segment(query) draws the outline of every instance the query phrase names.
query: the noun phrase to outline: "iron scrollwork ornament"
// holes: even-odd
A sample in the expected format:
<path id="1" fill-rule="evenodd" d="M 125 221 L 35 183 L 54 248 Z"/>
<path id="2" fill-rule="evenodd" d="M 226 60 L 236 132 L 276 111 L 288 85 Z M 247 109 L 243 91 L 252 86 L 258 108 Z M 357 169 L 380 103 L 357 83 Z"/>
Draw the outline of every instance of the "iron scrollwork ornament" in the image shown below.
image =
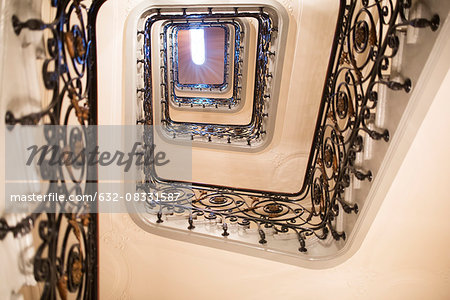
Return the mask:
<path id="1" fill-rule="evenodd" d="M 51 101 L 42 104 L 44 108 L 40 111 L 18 117 L 11 111 L 6 112 L 5 121 L 9 128 L 17 124 L 24 125 L 44 125 L 45 136 L 49 144 L 56 142 L 72 150 L 91 147 L 96 145 L 86 145 L 88 126 L 97 124 L 97 103 L 95 21 L 99 8 L 106 0 L 85 1 L 81 0 L 48 0 L 55 13 L 54 19 L 47 23 L 40 19 L 21 20 L 16 16 L 12 16 L 12 26 L 18 36 L 25 30 L 49 32 L 46 38 L 46 55 L 42 67 L 42 76 L 44 87 L 51 92 Z M 97 217 L 95 213 L 96 202 L 89 208 L 74 204 L 70 207 L 62 201 L 44 204 L 50 206 L 41 211 L 32 213 L 16 226 L 9 226 L 4 219 L 0 219 L 0 238 L 3 239 L 10 231 L 15 236 L 26 234 L 36 227 L 40 240 L 34 259 L 34 278 L 43 284 L 41 299 L 65 299 L 72 294 L 78 299 L 96 299 L 98 295 L 97 277 L 98 271 L 97 246 Z M 78 166 L 66 165 L 55 173 L 56 178 L 49 179 L 47 194 L 56 191 L 62 194 L 89 194 L 96 191 L 96 168 L 86 165 Z M 47 170 L 44 163 L 39 171 L 45 178 Z M 79 178 L 74 177 L 75 168 L 83 169 L 77 173 L 82 174 Z M 67 125 L 77 124 L 76 128 Z"/>

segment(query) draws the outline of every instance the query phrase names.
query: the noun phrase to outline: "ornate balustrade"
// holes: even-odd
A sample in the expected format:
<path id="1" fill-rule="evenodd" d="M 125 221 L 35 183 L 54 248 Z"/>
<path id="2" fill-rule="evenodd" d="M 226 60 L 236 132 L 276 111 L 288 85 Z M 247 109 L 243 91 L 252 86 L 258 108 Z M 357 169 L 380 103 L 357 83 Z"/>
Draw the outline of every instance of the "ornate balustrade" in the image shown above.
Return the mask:
<path id="1" fill-rule="evenodd" d="M 358 200 L 349 202 L 343 196 L 353 180 L 372 181 L 372 171 L 355 162 L 358 154 L 362 152 L 366 140 L 364 134 L 381 143 L 389 142 L 389 128 L 373 128 L 373 119 L 377 113 L 378 91 L 381 85 L 399 93 L 409 93 L 412 86 L 411 80 L 407 78 L 401 81 L 389 75 L 392 59 L 397 55 L 400 44 L 397 34 L 408 26 L 427 27 L 434 31 L 439 27 L 439 16 L 435 15 L 430 19 L 408 19 L 408 13 L 411 3 L 405 0 L 342 0 L 327 74 L 305 177 L 301 190 L 292 194 L 242 189 L 191 182 L 187 183 L 159 178 L 152 167 L 145 168 L 145 182 L 138 185 L 138 190 L 150 194 L 156 192 L 177 192 L 181 196 L 175 201 L 165 202 L 147 199 L 148 211 L 156 215 L 156 223 L 171 222 L 170 218 L 177 215 L 185 215 L 187 229 L 195 232 L 196 224 L 210 222 L 222 228 L 222 235 L 230 240 L 230 227 L 257 231 L 260 244 L 267 244 L 267 236 L 286 235 L 297 236 L 299 252 L 306 252 L 308 241 L 329 240 L 330 235 L 336 241 L 346 238 L 346 234 L 337 224 L 337 218 L 343 214 L 358 213 Z M 194 142 L 197 135 L 206 136 L 212 134 L 229 142 L 237 141 L 249 137 L 233 127 L 223 125 L 189 124 L 189 130 Z M 151 96 L 150 41 L 145 43 L 146 84 L 143 108 L 146 125 L 155 125 L 153 118 L 153 100 Z M 261 19 L 260 46 L 259 65 L 267 61 L 266 54 L 270 53 L 271 35 L 276 29 L 262 8 L 259 15 Z M 170 14 L 176 19 L 216 17 L 213 8 L 204 16 L 192 12 L 190 16 L 185 8 L 180 14 Z M 139 33 L 146 34 L 146 41 L 150 40 L 152 19 L 163 19 L 164 15 L 159 11 L 148 19 L 146 29 Z M 263 86 L 268 74 L 258 65 L 255 71 L 256 87 Z M 149 128 L 144 136 L 145 143 L 153 144 L 153 131 Z M 234 17 L 247 15 L 246 11 L 235 8 Z M 265 93 L 256 91 L 255 108 Z M 270 25 L 266 28 L 263 24 L 265 17 Z M 250 141 L 247 147 L 253 147 Z"/>
<path id="2" fill-rule="evenodd" d="M 55 12 L 54 19 L 47 23 L 40 19 L 20 20 L 17 16 L 12 17 L 12 25 L 16 34 L 20 35 L 23 31 L 44 31 L 49 34 L 45 37 L 46 55 L 42 68 L 42 77 L 45 88 L 52 94 L 49 102 L 43 99 L 43 110 L 18 117 L 11 111 L 6 112 L 5 121 L 10 129 L 17 125 L 42 125 L 49 144 L 60 144 L 73 150 L 79 146 L 88 147 L 86 133 L 89 126 L 97 124 L 96 54 L 95 35 L 95 20 L 98 10 L 105 0 L 94 0 L 89 6 L 86 1 L 74 0 L 59 1 L 51 0 L 51 6 Z M 61 202 L 46 203 L 14 226 L 9 226 L 4 218 L 0 219 L 0 238 L 4 239 L 9 233 L 16 237 L 29 233 L 36 228 L 38 232 L 39 240 L 34 260 L 34 276 L 37 282 L 42 283 L 41 299 L 65 299 L 72 294 L 78 299 L 96 299 L 98 294 L 97 276 L 98 272 L 97 216 L 94 203 L 89 207 Z M 82 175 L 78 178 L 72 177 L 74 171 L 69 164 L 60 169 L 48 183 L 47 195 L 56 191 L 62 194 L 92 194 L 96 192 L 96 168 L 86 164 L 79 167 Z M 40 171 L 43 178 L 49 169 L 42 165 Z M 78 123 L 78 127 L 56 126 L 51 125 L 71 125 Z"/>

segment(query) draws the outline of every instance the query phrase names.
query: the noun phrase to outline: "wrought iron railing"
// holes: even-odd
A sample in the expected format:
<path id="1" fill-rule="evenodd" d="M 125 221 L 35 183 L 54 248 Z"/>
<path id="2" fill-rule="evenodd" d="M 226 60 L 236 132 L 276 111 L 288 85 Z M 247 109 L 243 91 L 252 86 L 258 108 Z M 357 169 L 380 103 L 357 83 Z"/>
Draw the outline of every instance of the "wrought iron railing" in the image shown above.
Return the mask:
<path id="1" fill-rule="evenodd" d="M 162 65 L 167 67 L 163 69 L 164 75 L 162 86 L 163 90 L 162 92 L 165 96 L 165 89 L 169 88 L 171 101 L 176 105 L 181 106 L 199 107 L 227 107 L 230 109 L 239 104 L 241 98 L 240 94 L 242 87 L 239 86 L 241 74 L 241 68 L 240 57 L 242 57 L 241 35 L 243 35 L 243 30 L 238 22 L 199 22 L 190 24 L 185 22 L 176 24 L 172 22 L 164 26 L 164 30 L 162 34 L 163 46 Z M 178 33 L 179 28 L 191 29 L 194 28 L 215 28 L 213 27 L 225 28 L 224 67 L 224 79 L 222 84 L 182 84 L 179 82 Z M 200 97 L 202 91 L 225 91 L 229 85 L 232 85 L 233 95 L 229 98 L 213 97 Z M 176 89 L 189 88 L 198 92 L 199 96 L 193 97 L 182 97 L 177 95 Z M 233 83 L 230 82 L 231 77 L 229 73 L 230 63 L 230 54 L 233 54 Z M 229 39 L 230 34 L 227 25 L 231 25 L 235 30 L 233 44 Z M 176 31 L 169 34 L 166 31 L 171 27 L 175 27 Z M 171 55 L 170 64 L 168 64 L 168 55 Z M 170 66 L 170 70 L 166 69 Z"/>
<path id="2" fill-rule="evenodd" d="M 143 120 L 138 120 L 139 124 L 156 125 L 151 115 L 153 98 L 152 69 L 152 42 L 151 38 L 152 26 L 159 21 L 179 21 L 202 20 L 206 22 L 210 20 L 229 20 L 235 18 L 254 18 L 258 21 L 257 53 L 255 77 L 255 89 L 253 101 L 253 111 L 250 123 L 245 125 L 235 125 L 181 122 L 172 120 L 169 113 L 170 103 L 170 82 L 167 69 L 167 49 L 163 49 L 164 63 L 161 67 L 164 75 L 161 83 L 164 87 L 161 102 L 161 125 L 168 135 L 174 138 L 181 138 L 189 140 L 200 140 L 211 141 L 216 140 L 225 141 L 225 143 L 242 142 L 249 145 L 260 142 L 266 132 L 264 128 L 264 121 L 268 116 L 266 109 L 270 96 L 268 79 L 272 76 L 268 68 L 270 56 L 275 54 L 269 50 L 273 33 L 277 30 L 272 24 L 271 16 L 262 10 L 258 12 L 248 12 L 236 10 L 230 13 L 222 12 L 217 13 L 211 8 L 208 13 L 186 13 L 186 9 L 178 14 L 166 13 L 159 9 L 153 12 L 146 21 L 144 30 L 137 32 L 144 35 L 144 60 L 138 60 L 138 63 L 144 63 L 144 88 L 136 91 L 144 94 L 144 107 L 145 115 Z M 233 98 L 236 102 L 239 88 L 235 83 Z M 238 80 L 239 74 L 235 71 L 235 80 Z M 215 100 L 214 105 L 219 104 Z"/>
<path id="3" fill-rule="evenodd" d="M 439 27 L 439 18 L 436 14 L 430 19 L 408 19 L 409 0 L 342 0 L 324 88 L 304 181 L 301 190 L 296 193 L 278 193 L 204 184 L 192 182 L 187 183 L 159 178 L 152 167 L 144 168 L 145 182 L 137 189 L 150 195 L 156 191 L 177 192 L 181 195 L 176 201 L 165 202 L 148 199 L 147 204 L 150 212 L 156 215 L 156 223 L 165 223 L 165 216 L 186 214 L 186 228 L 195 232 L 196 223 L 209 220 L 222 227 L 222 236 L 229 237 L 229 226 L 237 226 L 241 228 L 254 228 L 259 235 L 259 244 L 267 244 L 266 234 L 292 233 L 298 238 L 300 252 L 306 252 L 308 239 L 325 240 L 331 235 L 334 240 L 346 239 L 346 233 L 336 228 L 336 218 L 342 214 L 358 213 L 358 203 L 348 203 L 344 198 L 344 193 L 349 187 L 352 177 L 359 181 L 372 180 L 372 173 L 355 163 L 356 155 L 362 151 L 364 144 L 363 134 L 367 133 L 370 139 L 389 141 L 389 129 L 374 129 L 368 124 L 376 112 L 379 86 L 383 85 L 394 91 L 407 92 L 411 91 L 411 80 L 396 81 L 386 74 L 392 59 L 397 53 L 399 46 L 398 32 L 408 26 L 429 27 L 434 31 Z M 266 15 L 263 10 L 258 14 L 240 13 L 237 8 L 234 17 L 255 16 L 260 22 L 258 65 L 256 69 L 256 86 L 263 85 L 268 74 L 263 70 L 271 40 L 271 34 L 274 30 Z M 256 124 L 242 133 L 235 127 L 222 125 L 182 124 L 193 137 L 213 135 L 226 138 L 230 141 L 248 138 L 251 140 Z M 165 19 L 164 15 L 158 12 L 150 17 L 144 32 L 147 41 L 145 45 L 146 82 L 144 107 L 146 125 L 155 125 L 152 112 L 154 103 L 151 98 L 150 71 L 150 27 L 156 20 Z M 144 136 L 145 143 L 151 145 L 153 141 L 153 130 L 149 128 Z M 263 93 L 256 93 L 255 105 L 263 100 Z M 189 18 L 188 14 L 180 14 L 173 17 L 179 19 Z M 181 132 L 174 128 L 174 134 Z M 210 15 L 215 15 L 211 8 Z"/>
<path id="4" fill-rule="evenodd" d="M 12 19 L 12 25 L 17 36 L 26 30 L 49 32 L 45 41 L 47 54 L 42 67 L 42 77 L 45 88 L 51 92 L 51 98 L 48 104 L 43 98 L 44 108 L 40 111 L 18 117 L 11 110 L 6 113 L 5 122 L 11 128 L 15 125 L 60 125 L 79 124 L 78 128 L 61 126 L 43 126 L 47 138 L 52 134 L 52 143 L 60 143 L 72 149 L 79 143 L 87 147 L 85 133 L 88 126 L 97 124 L 97 86 L 96 79 L 97 73 L 95 35 L 95 21 L 99 8 L 106 0 L 94 0 L 88 7 L 85 1 L 75 0 L 63 1 L 49 0 L 56 13 L 54 19 L 47 23 L 38 19 L 20 20 L 14 15 Z M 72 294 L 78 299 L 96 299 L 98 295 L 97 275 L 98 271 L 98 224 L 96 210 L 96 203 L 92 203 L 90 208 L 75 206 L 69 209 L 65 203 L 53 202 L 26 217 L 15 226 L 9 226 L 4 218 L 0 220 L 0 239 L 4 239 L 9 233 L 16 237 L 26 234 L 36 229 L 40 239 L 33 262 L 34 266 L 34 278 L 43 285 L 40 299 L 65 299 Z M 76 193 L 81 194 L 93 194 L 97 188 L 96 179 L 97 168 L 85 164 L 84 179 L 65 178 L 62 168 L 56 176 L 49 181 L 47 194 L 56 191 L 64 194 Z M 66 165 L 66 170 L 71 174 L 70 166 Z M 45 170 L 41 170 L 41 174 L 45 174 Z"/>
<path id="5" fill-rule="evenodd" d="M 226 24 L 217 22 L 205 24 L 205 22 L 196 22 L 198 23 L 169 24 L 166 26 L 170 27 L 174 27 L 172 32 L 170 36 L 172 40 L 170 43 L 172 50 L 173 67 L 174 76 L 173 76 L 175 85 L 177 88 L 181 88 L 186 87 L 193 89 L 211 89 L 215 88 L 221 90 L 225 89 L 227 85 L 227 77 L 229 62 L 229 47 L 231 46 L 229 40 L 230 34 L 229 29 L 226 25 L 231 24 L 226 22 Z M 224 61 L 223 68 L 224 69 L 223 76 L 223 81 L 220 83 L 205 84 L 193 83 L 184 83 L 180 82 L 179 77 L 179 45 L 179 40 L 178 35 L 180 30 L 202 29 L 204 30 L 210 28 L 220 28 L 224 31 L 223 60 Z M 167 48 L 167 28 L 165 28 L 164 35 L 165 35 L 164 44 Z"/>

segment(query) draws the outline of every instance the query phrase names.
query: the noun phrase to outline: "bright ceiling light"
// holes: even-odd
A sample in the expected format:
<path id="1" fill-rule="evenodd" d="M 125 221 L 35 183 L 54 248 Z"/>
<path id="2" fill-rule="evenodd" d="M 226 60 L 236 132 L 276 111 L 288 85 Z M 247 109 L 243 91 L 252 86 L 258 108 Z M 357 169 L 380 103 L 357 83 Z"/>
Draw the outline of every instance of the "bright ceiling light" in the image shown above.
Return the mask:
<path id="1" fill-rule="evenodd" d="M 190 46 L 192 60 L 196 65 L 200 65 L 204 64 L 205 60 L 205 46 L 204 33 L 204 29 L 190 29 L 190 38 L 191 48 Z"/>

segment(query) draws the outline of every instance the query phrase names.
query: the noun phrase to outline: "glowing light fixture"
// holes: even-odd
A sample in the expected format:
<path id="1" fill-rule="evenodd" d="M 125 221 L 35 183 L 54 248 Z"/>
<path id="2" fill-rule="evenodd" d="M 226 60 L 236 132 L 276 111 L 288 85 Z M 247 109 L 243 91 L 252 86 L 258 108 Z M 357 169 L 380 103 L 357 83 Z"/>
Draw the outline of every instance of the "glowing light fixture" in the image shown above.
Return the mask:
<path id="1" fill-rule="evenodd" d="M 189 30 L 190 34 L 190 38 L 191 48 L 190 46 L 192 60 L 196 65 L 200 65 L 204 64 L 205 60 L 205 48 L 204 29 L 191 29 Z"/>

